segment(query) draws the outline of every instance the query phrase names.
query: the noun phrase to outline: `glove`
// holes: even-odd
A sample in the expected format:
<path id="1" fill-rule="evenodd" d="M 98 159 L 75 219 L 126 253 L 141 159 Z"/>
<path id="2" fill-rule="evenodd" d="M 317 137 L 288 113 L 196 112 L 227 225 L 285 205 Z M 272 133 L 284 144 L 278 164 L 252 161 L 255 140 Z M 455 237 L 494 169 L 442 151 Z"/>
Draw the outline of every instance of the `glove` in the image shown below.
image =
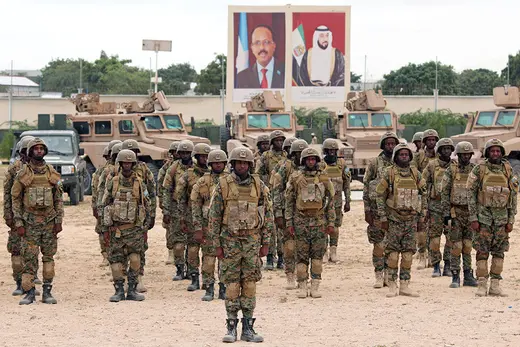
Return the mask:
<path id="1" fill-rule="evenodd" d="M 6 219 L 6 225 L 11 228 L 13 227 L 13 219 Z"/>
<path id="2" fill-rule="evenodd" d="M 202 230 L 196 230 L 194 234 L 194 238 L 197 243 L 201 244 L 205 243 L 203 232 Z"/>
<path id="3" fill-rule="evenodd" d="M 373 224 L 373 214 L 370 212 L 365 212 L 365 220 L 368 224 L 372 226 Z"/>
<path id="4" fill-rule="evenodd" d="M 54 234 L 57 234 L 63 230 L 62 228 L 62 224 L 61 223 L 59 224 L 54 224 L 53 230 Z"/>
<path id="5" fill-rule="evenodd" d="M 276 216 L 275 221 L 277 228 L 282 229 L 284 228 L 284 222 L 283 217 L 277 217 Z"/>
<path id="6" fill-rule="evenodd" d="M 217 247 L 216 250 L 216 256 L 218 259 L 222 259 L 224 258 L 224 254 L 223 249 L 222 247 Z"/>
<path id="7" fill-rule="evenodd" d="M 509 233 L 513 230 L 513 225 L 512 223 L 508 223 L 507 225 L 506 223 L 505 230 L 508 234 Z"/>
<path id="8" fill-rule="evenodd" d="M 259 253 L 259 257 L 263 257 L 267 256 L 267 255 L 269 251 L 269 247 L 268 245 L 265 245 L 261 246 Z"/>
<path id="9" fill-rule="evenodd" d="M 106 245 L 108 248 L 109 242 L 109 238 L 110 240 L 109 234 L 110 236 L 109 231 L 105 231 L 104 233 L 103 231 L 103 238 L 105 243 L 105 247 Z"/>
<path id="10" fill-rule="evenodd" d="M 289 226 L 291 227 L 287 227 L 286 232 L 287 230 L 287 233 L 293 237 L 295 236 L 295 230 L 293 226 Z"/>
<path id="11" fill-rule="evenodd" d="M 17 230 L 18 235 L 21 237 L 23 237 L 25 234 L 25 228 L 23 227 L 18 227 Z"/>
<path id="12" fill-rule="evenodd" d="M 479 227 L 479 223 L 478 221 L 474 221 L 472 222 L 471 223 L 471 228 L 475 231 L 479 231 L 480 225 Z"/>
<path id="13" fill-rule="evenodd" d="M 443 222 L 443 223 L 446 227 L 451 219 L 451 216 L 445 216 Z"/>
<path id="14" fill-rule="evenodd" d="M 327 235 L 331 235 L 335 232 L 335 228 L 332 226 L 328 226 L 325 230 L 325 232 Z"/>
<path id="15" fill-rule="evenodd" d="M 348 203 L 345 203 L 344 207 L 344 211 L 345 213 L 350 211 L 350 203 L 346 202 Z"/>
<path id="16" fill-rule="evenodd" d="M 169 215 L 164 215 L 163 218 L 163 223 L 168 224 L 170 224 L 171 218 Z"/>
<path id="17" fill-rule="evenodd" d="M 385 221 L 381 222 L 381 229 L 385 231 L 388 231 L 389 227 L 389 225 L 388 221 Z"/>
<path id="18" fill-rule="evenodd" d="M 92 211 L 94 217 L 97 218 L 98 218 L 98 213 L 96 208 L 93 208 Z"/>

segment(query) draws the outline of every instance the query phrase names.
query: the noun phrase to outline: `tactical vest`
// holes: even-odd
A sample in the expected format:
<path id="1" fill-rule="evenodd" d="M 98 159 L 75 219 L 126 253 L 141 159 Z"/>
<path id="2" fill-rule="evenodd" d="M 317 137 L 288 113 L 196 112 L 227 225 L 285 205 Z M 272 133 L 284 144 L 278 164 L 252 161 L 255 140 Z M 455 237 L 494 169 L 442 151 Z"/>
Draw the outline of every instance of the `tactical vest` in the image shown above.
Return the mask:
<path id="1" fill-rule="evenodd" d="M 333 185 L 335 194 L 340 194 L 343 190 L 343 166 L 339 159 L 336 165 L 327 165 L 325 170 Z"/>
<path id="2" fill-rule="evenodd" d="M 295 181 L 295 190 L 297 191 L 296 208 L 300 211 L 305 212 L 318 211 L 323 209 L 323 200 L 326 195 L 326 184 L 328 181 L 328 176 L 326 175 L 306 176 L 300 171 L 293 176 Z"/>
<path id="3" fill-rule="evenodd" d="M 369 182 L 369 198 L 372 202 L 376 201 L 378 195 L 376 189 L 381 179 L 383 171 L 385 168 L 392 165 L 392 163 L 388 161 L 380 159 L 381 158 L 377 157 L 375 158 L 376 168 L 376 178 Z M 379 162 L 383 163 L 383 165 L 379 165 Z"/>
<path id="4" fill-rule="evenodd" d="M 430 194 L 430 198 L 433 200 L 440 200 L 441 196 L 442 186 L 442 182 L 444 174 L 447 168 L 447 166 L 443 168 L 443 167 L 440 166 L 439 160 L 435 160 L 433 166 L 433 172 L 431 172 L 432 179 L 433 181 L 432 188 Z"/>
<path id="5" fill-rule="evenodd" d="M 510 194 L 509 180 L 511 173 L 508 169 L 509 165 L 505 164 L 505 170 L 499 173 L 495 173 L 488 169 L 487 165 L 484 163 L 480 165 L 480 189 L 478 193 L 478 200 L 481 205 L 485 207 L 498 208 L 509 208 Z"/>
<path id="6" fill-rule="evenodd" d="M 287 158 L 286 152 L 284 151 L 283 150 L 281 155 L 275 155 L 273 151 L 269 149 L 269 151 L 263 153 L 266 153 L 266 168 L 265 168 L 268 179 L 267 182 L 271 182 L 271 177 L 272 171 L 275 167 L 278 164 L 283 160 Z"/>
<path id="7" fill-rule="evenodd" d="M 421 208 L 421 200 L 419 195 L 418 174 L 417 168 L 411 166 L 411 175 L 405 177 L 395 173 L 395 167 L 389 168 L 389 182 L 391 189 L 386 201 L 387 206 L 395 210 L 420 212 Z"/>
<path id="8" fill-rule="evenodd" d="M 418 152 L 417 165 L 418 169 L 421 171 L 422 171 L 428 166 L 429 162 L 438 158 L 437 154 L 433 157 L 427 157 L 425 152 L 424 149 L 422 149 Z"/>
<path id="9" fill-rule="evenodd" d="M 47 168 L 44 173 L 40 174 L 35 173 L 30 167 L 29 165 L 25 165 L 20 172 L 19 181 L 24 185 L 24 193 L 23 202 L 25 211 L 35 215 L 44 215 L 48 214 L 54 210 L 54 205 L 53 192 L 60 179 L 60 174 L 50 165 L 46 165 Z"/>
<path id="10" fill-rule="evenodd" d="M 198 192 L 203 201 L 202 212 L 203 218 L 208 218 L 209 214 L 209 207 L 211 198 L 211 194 L 215 188 L 216 184 L 212 176 L 217 174 L 205 173 L 199 181 L 199 190 Z"/>
<path id="11" fill-rule="evenodd" d="M 193 187 L 201 177 L 203 177 L 206 172 L 197 170 L 196 172 L 194 168 L 190 168 L 187 170 L 188 174 L 188 179 L 187 194 L 188 198 L 191 196 L 191 192 Z M 188 205 L 191 205 L 191 201 L 190 199 L 186 200 L 188 201 Z"/>
<path id="12" fill-rule="evenodd" d="M 236 234 L 257 229 L 263 225 L 262 220 L 265 215 L 264 206 L 259 206 L 259 202 L 261 193 L 261 187 L 260 178 L 256 175 L 251 175 L 253 183 L 247 186 L 237 184 L 232 175 L 227 175 L 219 178 L 224 204 L 224 212 L 222 222 L 232 234 Z"/>
<path id="13" fill-rule="evenodd" d="M 451 169 L 453 180 L 452 187 L 450 195 L 450 202 L 452 205 L 463 206 L 468 206 L 468 196 L 467 181 L 470 173 L 460 173 L 458 167 L 457 163 L 451 163 Z"/>
<path id="14" fill-rule="evenodd" d="M 145 219 L 144 202 L 144 195 L 141 188 L 142 181 L 139 176 L 134 176 L 132 186 L 128 187 L 121 184 L 121 180 L 125 178 L 118 174 L 113 179 L 112 195 L 114 200 L 111 207 L 112 211 L 111 215 L 112 221 L 122 224 L 133 224 L 137 226 L 142 226 Z"/>

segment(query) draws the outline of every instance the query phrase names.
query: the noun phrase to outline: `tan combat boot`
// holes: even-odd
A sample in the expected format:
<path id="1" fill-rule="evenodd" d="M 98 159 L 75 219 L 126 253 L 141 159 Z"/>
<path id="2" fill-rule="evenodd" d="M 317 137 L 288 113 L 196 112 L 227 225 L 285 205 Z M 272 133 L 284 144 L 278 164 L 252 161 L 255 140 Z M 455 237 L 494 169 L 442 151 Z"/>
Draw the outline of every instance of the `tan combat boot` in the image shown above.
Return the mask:
<path id="1" fill-rule="evenodd" d="M 168 265 L 174 264 L 174 250 L 172 249 L 173 250 L 168 250 L 168 257 L 165 263 Z"/>
<path id="2" fill-rule="evenodd" d="M 101 263 L 100 262 L 99 267 L 105 267 L 110 265 L 108 259 L 108 257 L 107 252 L 102 252 L 103 259 Z"/>
<path id="3" fill-rule="evenodd" d="M 310 296 L 314 298 L 321 298 L 322 296 L 320 292 L 319 291 L 319 285 L 321 280 L 317 279 L 311 279 L 311 283 Z"/>
<path id="4" fill-rule="evenodd" d="M 337 246 L 331 246 L 330 249 L 330 261 L 334 263 L 336 263 L 338 262 L 337 253 Z"/>
<path id="5" fill-rule="evenodd" d="M 295 274 L 293 273 L 287 273 L 286 276 L 287 283 L 285 289 L 290 290 L 296 289 L 295 282 Z"/>
<path id="6" fill-rule="evenodd" d="M 329 252 L 330 251 L 326 250 L 324 255 L 323 258 L 323 263 L 327 263 L 329 260 Z"/>
<path id="7" fill-rule="evenodd" d="M 418 259 L 417 270 L 421 270 L 425 269 L 427 265 L 426 262 L 426 256 L 425 252 L 422 252 L 418 253 Z"/>
<path id="8" fill-rule="evenodd" d="M 384 278 L 383 271 L 376 271 L 375 274 L 375 282 L 373 286 L 373 288 L 382 288 L 384 285 Z"/>
<path id="9" fill-rule="evenodd" d="M 136 291 L 139 293 L 142 293 L 147 292 L 147 288 L 145 286 L 143 282 L 143 277 L 144 276 L 140 275 L 138 277 L 138 282 L 136 287 Z"/>
<path id="10" fill-rule="evenodd" d="M 508 297 L 508 296 L 509 295 L 504 292 L 502 290 L 499 286 L 499 279 L 492 278 L 490 281 L 490 286 L 488 294 L 491 296 Z"/>
<path id="11" fill-rule="evenodd" d="M 478 288 L 476 294 L 476 296 L 482 297 L 487 296 L 487 278 L 483 277 L 479 277 L 478 280 Z"/>
<path id="12" fill-rule="evenodd" d="M 298 281 L 298 286 L 299 290 L 298 293 L 298 298 L 302 298 L 302 299 L 307 297 L 308 293 L 307 286 L 307 280 L 299 282 Z"/>
<path id="13" fill-rule="evenodd" d="M 419 294 L 415 292 L 411 291 L 411 290 L 409 287 L 409 280 L 401 280 L 400 282 L 399 295 L 407 296 L 412 297 L 419 297 Z"/>
<path id="14" fill-rule="evenodd" d="M 388 282 L 389 292 L 385 296 L 389 298 L 398 296 L 397 285 L 396 281 L 389 279 Z"/>

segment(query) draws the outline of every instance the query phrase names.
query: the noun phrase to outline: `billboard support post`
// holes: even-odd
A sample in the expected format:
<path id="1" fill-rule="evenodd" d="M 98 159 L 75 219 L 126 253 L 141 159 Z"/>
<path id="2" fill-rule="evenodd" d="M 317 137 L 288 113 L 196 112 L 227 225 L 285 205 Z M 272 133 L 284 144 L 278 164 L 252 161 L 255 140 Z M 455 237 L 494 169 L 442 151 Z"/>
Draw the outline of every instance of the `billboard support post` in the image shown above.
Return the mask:
<path id="1" fill-rule="evenodd" d="M 158 90 L 158 55 L 159 51 L 163 51 L 172 52 L 172 40 L 151 40 L 143 39 L 142 44 L 142 50 L 149 51 L 155 51 L 156 56 L 156 60 L 155 83 L 155 94 Z"/>

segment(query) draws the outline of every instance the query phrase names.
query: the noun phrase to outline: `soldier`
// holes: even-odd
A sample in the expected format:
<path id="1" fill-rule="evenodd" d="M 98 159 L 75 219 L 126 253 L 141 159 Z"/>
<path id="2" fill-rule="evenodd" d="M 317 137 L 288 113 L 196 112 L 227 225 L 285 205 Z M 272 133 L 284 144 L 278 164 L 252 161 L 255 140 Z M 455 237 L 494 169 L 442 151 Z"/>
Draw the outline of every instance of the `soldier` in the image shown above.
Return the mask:
<path id="1" fill-rule="evenodd" d="M 301 153 L 301 168 L 290 176 L 288 182 L 285 194 L 285 220 L 288 234 L 295 237 L 297 260 L 296 271 L 299 291 L 298 298 L 306 298 L 308 294 L 307 284 L 310 261 L 311 284 L 310 295 L 314 298 L 320 298 L 319 286 L 322 272 L 323 258 L 327 245 L 327 236 L 334 233 L 335 214 L 334 203 L 334 188 L 326 172 L 317 164 L 321 161 L 319 152 L 313 148 L 306 148 Z"/>
<path id="2" fill-rule="evenodd" d="M 28 163 L 27 150 L 28 143 L 35 138 L 32 136 L 25 136 L 16 144 L 16 154 L 21 157 L 8 166 L 4 180 L 4 219 L 9 229 L 9 233 L 7 247 L 8 251 L 11 255 L 11 262 L 13 273 L 13 278 L 16 284 L 16 288 L 11 295 L 18 296 L 23 294 L 22 283 L 22 275 L 23 265 L 21 251 L 21 237 L 17 234 L 17 230 L 14 226 L 14 217 L 12 209 L 11 191 L 17 172 L 21 169 L 24 164 Z M 38 258 L 36 258 L 36 268 L 38 268 Z"/>
<path id="3" fill-rule="evenodd" d="M 159 171 L 157 179 L 157 195 L 159 202 L 159 207 L 163 212 L 163 185 L 166 172 L 171 165 L 176 161 L 180 159 L 177 153 L 177 149 L 180 141 L 175 141 L 170 144 L 169 151 L 169 158 L 165 162 Z M 163 226 L 166 230 L 166 237 L 168 253 L 168 257 L 166 261 L 166 265 L 174 264 L 174 255 L 173 244 L 168 243 L 169 240 L 172 240 L 172 238 L 169 234 L 172 229 L 167 225 L 163 222 Z"/>
<path id="4" fill-rule="evenodd" d="M 441 276 L 440 265 L 440 261 L 444 258 L 444 266 L 442 276 L 451 276 L 450 264 L 451 250 L 452 244 L 448 234 L 448 229 L 443 227 L 444 215 L 441 203 L 441 187 L 445 171 L 454 162 L 451 158 L 451 155 L 454 150 L 453 141 L 448 138 L 442 138 L 437 143 L 435 149 L 435 153 L 439 158 L 431 161 L 430 161 L 422 173 L 423 179 L 425 182 L 427 191 L 428 211 L 426 215 L 426 220 L 428 232 L 430 261 L 434 269 L 431 277 L 437 277 Z M 421 252 L 419 255 L 420 268 L 425 268 L 425 252 Z M 443 233 L 446 237 L 444 251 L 444 257 L 440 251 L 441 237 Z"/>
<path id="5" fill-rule="evenodd" d="M 423 147 L 422 138 L 423 140 L 423 132 L 417 132 L 413 135 L 412 142 L 416 147 L 416 149 L 415 153 L 418 153 Z"/>
<path id="6" fill-rule="evenodd" d="M 270 133 L 270 143 L 271 149 L 263 153 L 257 163 L 256 172 L 261 178 L 268 188 L 272 188 L 269 183 L 271 174 L 276 165 L 287 158 L 287 154 L 283 149 L 284 142 L 287 138 L 281 130 L 276 130 Z M 282 240 L 277 240 L 279 232 L 276 230 L 271 239 L 271 243 L 269 249 L 269 253 L 267 254 L 266 265 L 266 270 L 274 270 L 274 255 L 276 254 L 283 259 Z M 279 233 L 283 235 L 283 230 Z"/>
<path id="7" fill-rule="evenodd" d="M 291 146 L 293 142 L 297 140 L 297 138 L 295 137 L 288 137 L 284 140 L 283 145 L 283 149 L 285 152 L 287 156 L 286 158 L 279 162 L 278 161 L 278 166 L 283 160 L 287 160 L 289 155 Z M 270 178 L 272 178 L 273 172 L 271 172 Z M 273 169 L 274 171 L 274 168 Z"/>
<path id="8" fill-rule="evenodd" d="M 138 160 L 135 166 L 131 169 L 137 173 L 147 188 L 150 205 L 150 213 L 148 221 L 146 225 L 148 229 L 145 232 L 145 241 L 140 258 L 141 262 L 140 273 L 138 279 L 137 291 L 140 293 L 147 291 L 143 281 L 144 271 L 144 267 L 146 262 L 145 253 L 148 248 L 148 231 L 152 229 L 155 225 L 156 203 L 156 185 L 153 173 L 145 162 Z M 137 157 L 140 152 L 139 144 L 136 140 L 128 139 L 122 142 L 122 150 L 127 149 L 133 151 Z"/>
<path id="9" fill-rule="evenodd" d="M 178 212 L 181 229 L 185 231 L 187 235 L 187 245 L 188 251 L 187 268 L 187 272 L 192 281 L 186 290 L 193 291 L 200 289 L 199 272 L 200 261 L 199 256 L 201 241 L 200 234 L 195 235 L 195 230 L 193 226 L 192 213 L 190 197 L 192 189 L 199 178 L 209 171 L 207 164 L 208 155 L 212 149 L 208 144 L 200 143 L 194 146 L 192 155 L 195 159 L 196 163 L 193 167 L 184 172 L 178 181 L 175 192 L 175 199 L 178 203 Z"/>
<path id="10" fill-rule="evenodd" d="M 27 144 L 27 153 L 29 160 L 18 172 L 14 180 L 11 192 L 14 225 L 17 229 L 17 233 L 22 239 L 23 272 L 22 277 L 22 286 L 26 296 L 20 301 L 20 305 L 31 304 L 35 299 L 34 276 L 37 270 L 37 259 L 40 249 L 43 255 L 42 259 L 43 265 L 43 287 L 42 302 L 49 304 L 57 304 L 56 299 L 51 295 L 52 283 L 55 274 L 53 258 L 57 250 L 57 234 L 62 231 L 63 212 L 63 188 L 60 181 L 61 176 L 52 166 L 47 164 L 43 158 L 48 153 L 48 149 L 44 141 L 38 138 L 34 138 Z"/>
<path id="11" fill-rule="evenodd" d="M 254 154 L 255 163 L 262 155 L 262 154 L 270 149 L 270 139 L 268 134 L 258 135 L 256 142 L 257 149 Z"/>
<path id="12" fill-rule="evenodd" d="M 137 157 L 133 151 L 125 149 L 120 151 L 117 156 L 116 163 L 119 167 L 118 171 L 107 183 L 101 203 L 104 209 L 103 218 L 103 224 L 108 230 L 104 231 L 104 235 L 108 248 L 108 252 L 114 285 L 115 294 L 109 298 L 110 303 L 125 300 L 141 301 L 145 299 L 143 295 L 137 293 L 136 288 L 141 265 L 140 257 L 143 251 L 148 225 L 151 221 L 151 208 L 147 188 L 140 176 L 133 168 L 137 163 Z M 130 264 L 127 274 L 128 283 L 127 294 L 125 298 L 123 266 L 125 268 L 128 257 Z"/>
<path id="13" fill-rule="evenodd" d="M 460 257 L 462 252 L 464 279 L 463 286 L 477 286 L 477 282 L 473 275 L 471 263 L 471 254 L 472 248 L 473 232 L 468 221 L 469 213 L 468 207 L 467 180 L 475 165 L 469 161 L 474 153 L 472 144 L 463 140 L 457 144 L 455 148 L 456 155 L 458 156 L 458 162 L 452 162 L 445 171 L 441 187 L 442 187 L 441 200 L 445 226 L 449 231 L 448 237 L 452 245 L 450 263 L 452 275 L 452 281 L 450 288 L 460 288 Z M 451 219 L 451 227 L 447 226 Z"/>
<path id="14" fill-rule="evenodd" d="M 180 178 L 187 170 L 193 166 L 192 155 L 194 148 L 193 142 L 189 140 L 184 140 L 180 142 L 177 150 L 180 160 L 174 162 L 166 172 L 163 184 L 163 222 L 171 228 L 171 232 L 167 233 L 171 238 L 167 243 L 173 245 L 174 253 L 174 260 L 177 270 L 172 280 L 177 281 L 187 278 L 185 274 L 185 248 L 187 235 L 178 222 L 180 218 L 178 214 L 178 204 L 174 194 L 176 186 Z"/>
<path id="15" fill-rule="evenodd" d="M 474 167 L 468 179 L 467 187 L 468 191 L 469 218 L 468 219 L 475 234 L 473 246 L 476 252 L 478 287 L 476 295 L 480 297 L 488 295 L 504 297 L 508 295 L 499 287 L 505 254 L 509 249 L 509 235 L 513 228 L 517 210 L 518 178 L 513 174 L 511 166 L 507 160 L 503 159 L 505 148 L 502 142 L 497 139 L 489 139 L 485 145 L 484 152 L 485 161 Z M 490 252 L 492 256 L 490 271 L 488 273 L 488 261 Z M 491 283 L 488 291 L 487 285 L 488 277 L 491 277 Z"/>
<path id="16" fill-rule="evenodd" d="M 411 273 L 412 257 L 416 250 L 415 240 L 418 220 L 426 208 L 426 189 L 420 173 L 415 166 L 410 166 L 410 161 L 412 157 L 412 150 L 405 144 L 397 144 L 394 149 L 392 160 L 395 163 L 384 170 L 376 187 L 378 216 L 381 223 L 381 228 L 385 233 L 385 237 L 389 293 L 386 297 L 393 297 L 400 295 L 418 297 L 417 293 L 410 291 L 409 284 Z M 400 287 L 397 293 L 397 282 L 399 255 L 401 253 L 401 261 L 399 271 Z"/>
<path id="17" fill-rule="evenodd" d="M 338 158 L 338 145 L 336 139 L 326 139 L 323 143 L 323 147 L 324 161 L 326 165 L 325 171 L 331 180 L 334 187 L 335 194 L 334 197 L 334 205 L 336 217 L 334 223 L 334 233 L 330 235 L 328 241 L 330 248 L 330 254 L 327 259 L 327 251 L 324 261 L 330 261 L 334 263 L 338 262 L 337 254 L 337 250 L 339 235 L 339 227 L 342 225 L 343 215 L 342 211 L 346 213 L 350 211 L 350 189 L 351 175 L 344 159 L 342 158 Z M 345 196 L 345 204 L 343 207 L 343 193 Z"/>
<path id="18" fill-rule="evenodd" d="M 98 235 L 100 245 L 101 253 L 103 257 L 103 260 L 99 266 L 104 267 L 109 265 L 106 247 L 101 227 L 102 223 L 101 219 L 99 217 L 97 209 L 97 195 L 98 193 L 97 188 L 99 184 L 99 177 L 103 171 L 107 166 L 110 162 L 111 154 L 107 146 L 103 151 L 103 157 L 106 161 L 104 164 L 97 168 L 92 177 L 91 189 L 92 193 L 92 200 L 91 204 L 93 216 L 96 218 L 96 225 L 95 230 Z"/>
<path id="19" fill-rule="evenodd" d="M 210 172 L 206 173 L 200 178 L 196 182 L 191 191 L 190 199 L 191 203 L 192 221 L 195 241 L 202 245 L 202 277 L 203 283 L 206 287 L 206 292 L 201 301 L 212 301 L 214 297 L 215 267 L 216 257 L 214 247 L 212 246 L 214 241 L 209 239 L 208 226 L 208 217 L 211 195 L 220 178 L 228 174 L 224 170 L 228 161 L 226 153 L 221 150 L 213 150 L 209 153 L 207 163 L 212 168 Z M 226 288 L 219 275 L 219 291 L 218 298 L 224 300 L 225 296 Z M 220 270 L 220 263 L 218 267 Z"/>
<path id="20" fill-rule="evenodd" d="M 387 132 L 381 136 L 379 143 L 379 147 L 382 151 L 378 156 L 370 161 L 365 173 L 363 181 L 363 197 L 365 216 L 365 220 L 368 224 L 367 231 L 368 241 L 373 245 L 372 260 L 375 271 L 375 276 L 376 280 L 373 286 L 375 288 L 381 288 L 386 285 L 387 279 L 384 239 L 385 235 L 385 231 L 381 229 L 381 224 L 378 217 L 376 200 L 377 198 L 376 188 L 382 176 L 384 169 L 393 165 L 392 160 L 393 152 L 395 147 L 399 142 L 397 135 L 391 132 Z"/>
<path id="21" fill-rule="evenodd" d="M 293 235 L 288 234 L 285 225 L 285 192 L 288 180 L 292 173 L 296 171 L 300 165 L 301 152 L 308 147 L 308 143 L 302 139 L 292 142 L 288 160 L 282 162 L 274 169 L 272 189 L 271 191 L 273 203 L 273 209 L 277 230 L 284 230 L 283 239 L 283 249 L 285 265 L 285 270 L 287 281 L 286 289 L 295 289 L 295 280 L 296 258 L 295 254 L 296 242 Z"/>
<path id="22" fill-rule="evenodd" d="M 230 152 L 229 161 L 232 167 L 232 173 L 221 177 L 213 193 L 210 204 L 208 227 L 209 239 L 214 241 L 215 253 L 222 262 L 221 279 L 226 284 L 226 295 L 225 304 L 227 315 L 227 334 L 223 337 L 223 342 L 233 342 L 237 340 L 238 310 L 243 311 L 241 340 L 252 342 L 263 342 L 263 337 L 257 334 L 253 328 L 255 320 L 254 311 L 256 304 L 256 282 L 262 279 L 260 258 L 267 255 L 271 235 L 274 227 L 273 223 L 272 206 L 268 188 L 257 175 L 251 174 L 254 163 L 253 153 L 247 147 L 237 147 Z"/>

